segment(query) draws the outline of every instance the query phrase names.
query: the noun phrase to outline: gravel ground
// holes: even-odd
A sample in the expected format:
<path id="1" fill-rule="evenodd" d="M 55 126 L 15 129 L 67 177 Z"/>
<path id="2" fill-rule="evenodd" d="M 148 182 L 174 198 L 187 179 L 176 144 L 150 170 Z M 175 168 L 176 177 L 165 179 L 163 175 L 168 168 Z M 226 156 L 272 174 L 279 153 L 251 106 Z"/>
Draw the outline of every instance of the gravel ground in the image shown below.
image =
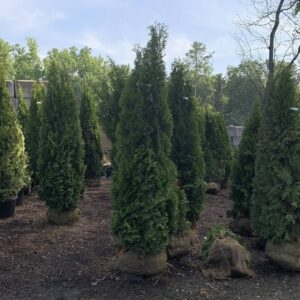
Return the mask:
<path id="1" fill-rule="evenodd" d="M 47 224 L 46 215 L 46 208 L 35 193 L 27 197 L 24 205 L 17 208 L 16 217 L 0 221 L 0 299 L 71 299 L 181 299 L 241 299 L 245 300 L 262 299 L 300 299 L 300 274 L 283 271 L 268 261 L 263 252 L 255 249 L 251 238 L 244 241 L 251 253 L 253 268 L 256 273 L 256 277 L 251 279 L 236 279 L 221 281 L 213 281 L 205 279 L 200 272 L 203 263 L 199 257 L 199 251 L 204 237 L 210 226 L 219 223 L 227 224 L 230 220 L 226 216 L 226 212 L 231 206 L 231 202 L 228 196 L 228 191 L 224 190 L 216 196 L 208 196 L 206 200 L 202 214 L 196 228 L 199 240 L 190 255 L 169 261 L 169 267 L 167 273 L 154 277 L 145 279 L 138 277 L 117 273 L 111 270 L 110 265 L 111 258 L 117 251 L 111 232 L 110 225 L 111 221 L 110 180 L 103 179 L 101 188 L 87 188 L 84 199 L 81 205 L 81 213 L 80 220 L 72 226 L 59 226 Z"/>

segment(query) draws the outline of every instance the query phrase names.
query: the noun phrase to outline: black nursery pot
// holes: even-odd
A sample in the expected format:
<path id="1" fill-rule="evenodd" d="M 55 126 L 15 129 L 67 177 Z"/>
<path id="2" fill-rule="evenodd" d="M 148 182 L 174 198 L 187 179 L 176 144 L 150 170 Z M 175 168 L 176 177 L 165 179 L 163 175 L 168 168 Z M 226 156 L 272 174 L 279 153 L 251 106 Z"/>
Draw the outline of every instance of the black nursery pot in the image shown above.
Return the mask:
<path id="1" fill-rule="evenodd" d="M 11 217 L 15 215 L 15 209 L 17 196 L 13 197 L 11 197 L 6 199 L 2 202 L 0 202 L 0 218 L 6 218 Z"/>
<path id="2" fill-rule="evenodd" d="M 18 206 L 23 205 L 24 201 L 24 189 L 22 189 L 18 194 L 16 201 L 16 206 Z"/>

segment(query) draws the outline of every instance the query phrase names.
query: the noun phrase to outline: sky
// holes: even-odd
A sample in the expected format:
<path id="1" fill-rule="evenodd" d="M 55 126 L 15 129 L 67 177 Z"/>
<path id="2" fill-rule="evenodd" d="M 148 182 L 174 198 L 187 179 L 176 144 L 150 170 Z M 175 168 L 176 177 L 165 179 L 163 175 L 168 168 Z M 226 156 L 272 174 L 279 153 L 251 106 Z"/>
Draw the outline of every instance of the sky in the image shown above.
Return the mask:
<path id="1" fill-rule="evenodd" d="M 175 58 L 183 57 L 190 47 L 193 41 L 198 41 L 204 43 L 210 52 L 214 52 L 212 62 L 215 73 L 225 73 L 227 65 L 238 65 L 241 60 L 234 37 L 237 27 L 238 15 L 242 15 L 244 8 L 239 0 L 118 0 L 0 0 L 0 37 L 12 44 L 18 43 L 22 45 L 26 44 L 26 37 L 34 37 L 38 42 L 41 56 L 45 57 L 48 51 L 53 48 L 66 48 L 73 46 L 80 48 L 87 46 L 92 48 L 94 55 L 108 56 L 112 58 L 118 63 L 132 64 L 134 57 L 133 49 L 135 44 L 145 45 L 148 39 L 147 27 L 156 21 L 167 24 L 168 30 L 168 41 L 165 58 L 168 69 Z"/>

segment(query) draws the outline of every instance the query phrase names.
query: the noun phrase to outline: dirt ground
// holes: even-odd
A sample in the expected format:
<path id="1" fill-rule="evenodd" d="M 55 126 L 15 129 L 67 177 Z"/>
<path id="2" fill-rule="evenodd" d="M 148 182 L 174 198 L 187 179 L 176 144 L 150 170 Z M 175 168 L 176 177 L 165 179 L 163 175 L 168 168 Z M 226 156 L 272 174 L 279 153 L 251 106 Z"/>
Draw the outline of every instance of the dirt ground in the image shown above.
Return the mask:
<path id="1" fill-rule="evenodd" d="M 238 279 L 222 281 L 205 280 L 201 274 L 201 267 L 203 263 L 199 257 L 199 248 L 208 229 L 212 225 L 219 223 L 229 223 L 226 212 L 231 206 L 231 202 L 228 197 L 228 191 L 224 190 L 218 196 L 208 196 L 199 222 L 197 226 L 199 241 L 193 252 L 188 256 L 169 261 L 169 268 L 167 273 L 154 277 L 145 279 L 118 273 L 111 270 L 110 265 L 111 258 L 116 252 L 115 246 L 110 227 L 111 217 L 110 180 L 104 179 L 101 188 L 87 188 L 81 207 L 80 221 L 71 226 L 59 226 L 47 224 L 46 215 L 46 208 L 35 193 L 27 197 L 24 205 L 17 208 L 16 217 L 0 221 L 0 299 L 71 299 L 181 299 L 241 299 L 245 300 L 262 299 L 300 299 L 300 274 L 286 272 L 271 264 L 265 257 L 263 251 L 254 250 L 251 239 L 245 241 L 251 252 L 253 264 L 253 268 L 256 273 L 256 277 L 252 279 Z"/>

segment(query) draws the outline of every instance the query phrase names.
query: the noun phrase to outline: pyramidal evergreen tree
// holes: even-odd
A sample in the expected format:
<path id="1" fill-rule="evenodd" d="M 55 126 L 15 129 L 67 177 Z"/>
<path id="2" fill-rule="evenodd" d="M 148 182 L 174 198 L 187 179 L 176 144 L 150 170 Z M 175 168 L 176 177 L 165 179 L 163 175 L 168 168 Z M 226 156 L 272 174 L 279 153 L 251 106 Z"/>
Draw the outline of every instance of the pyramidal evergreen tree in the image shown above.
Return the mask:
<path id="1" fill-rule="evenodd" d="M 205 176 L 205 180 L 208 182 L 213 181 L 221 184 L 222 185 L 226 182 L 229 177 L 232 157 L 231 147 L 224 120 L 223 116 L 220 112 L 216 112 L 213 107 L 208 105 L 205 109 L 205 126 L 204 149 L 204 156 L 206 173 Z"/>
<path id="2" fill-rule="evenodd" d="M 84 175 L 85 169 L 83 161 L 83 144 L 82 135 L 79 118 L 79 104 L 75 97 L 73 89 L 74 85 L 70 69 L 63 52 L 57 52 L 48 60 L 48 72 L 47 76 L 48 80 L 47 93 L 46 97 L 42 104 L 41 119 L 42 122 L 40 134 L 38 170 L 38 174 L 40 182 L 39 187 L 39 195 L 49 208 L 48 215 L 49 221 L 60 224 L 68 223 L 74 220 L 77 216 L 78 210 L 75 209 L 82 197 L 84 189 Z"/>
<path id="3" fill-rule="evenodd" d="M 251 199 L 253 191 L 253 181 L 255 174 L 256 147 L 258 140 L 258 134 L 260 125 L 261 115 L 260 109 L 258 100 L 256 102 L 250 116 L 246 123 L 240 143 L 234 160 L 232 165 L 231 176 L 231 198 L 234 204 L 230 214 L 235 218 L 238 217 L 244 217 L 249 218 L 250 216 Z"/>
<path id="4" fill-rule="evenodd" d="M 270 93 L 266 100 L 263 108 L 260 132 L 257 147 L 257 153 L 255 165 L 255 174 L 252 201 L 251 216 L 252 225 L 254 230 L 259 236 L 276 243 L 295 240 L 300 234 L 300 135 L 299 110 L 299 97 L 297 100 L 296 82 L 293 76 L 293 70 L 287 66 L 283 65 L 278 67 L 271 85 Z"/>
<path id="5" fill-rule="evenodd" d="M 174 61 L 172 68 L 169 87 L 169 102 L 173 118 L 173 132 L 171 158 L 177 167 L 178 173 L 179 184 L 186 194 L 188 202 L 188 208 L 186 208 L 182 204 L 179 211 L 187 210 L 187 216 L 189 221 L 193 224 L 198 220 L 204 197 L 204 163 L 199 130 L 199 126 L 197 118 L 197 112 L 193 96 L 192 87 L 187 76 L 184 64 L 179 61 Z"/>
<path id="6" fill-rule="evenodd" d="M 33 184 L 37 184 L 38 180 L 37 176 L 38 170 L 37 165 L 38 163 L 39 135 L 41 124 L 41 115 L 40 108 L 45 99 L 46 94 L 44 85 L 38 81 L 33 84 L 32 95 L 29 108 L 29 113 L 27 131 L 27 153 L 28 151 L 30 169 L 32 174 L 31 175 Z"/>
<path id="7" fill-rule="evenodd" d="M 27 104 L 25 100 L 22 88 L 19 85 L 18 90 L 18 99 L 17 116 L 22 130 L 25 137 L 25 141 L 27 144 L 26 140 L 27 136 L 27 127 L 28 123 L 29 111 Z"/>
<path id="8" fill-rule="evenodd" d="M 119 121 L 120 106 L 119 104 L 121 96 L 130 72 L 129 65 L 120 65 L 116 64 L 113 60 L 109 60 L 109 73 L 110 89 L 107 89 L 106 94 L 103 100 L 100 104 L 101 125 L 110 141 L 114 144 L 116 137 L 116 133 L 117 125 Z"/>
<path id="9" fill-rule="evenodd" d="M 6 86 L 4 65 L 0 64 L 0 202 L 4 202 L 9 197 L 16 195 L 26 183 L 27 179 L 27 157 L 25 152 L 24 137 L 16 116 L 14 112 L 8 90 Z"/>
<path id="10" fill-rule="evenodd" d="M 81 101 L 80 117 L 84 146 L 85 153 L 84 158 L 84 162 L 86 166 L 85 175 L 86 179 L 100 179 L 102 171 L 102 161 L 103 153 L 101 143 L 100 129 L 96 113 L 96 109 L 94 100 L 93 95 L 90 89 L 86 85 L 83 90 Z"/>
<path id="11" fill-rule="evenodd" d="M 169 238 L 169 232 L 177 232 L 178 207 L 170 210 L 172 215 L 168 213 L 168 205 L 176 205 L 176 168 L 170 159 L 172 126 L 171 114 L 168 106 L 166 86 L 166 75 L 163 55 L 166 44 L 167 33 L 163 25 L 158 24 L 149 27 L 150 33 L 150 39 L 144 49 L 136 49 L 135 66 L 129 78 L 120 103 L 121 107 L 120 120 L 118 126 L 116 138 L 116 155 L 115 160 L 116 168 L 114 172 L 112 189 L 114 213 L 112 226 L 114 234 L 118 236 L 123 245 L 134 253 L 141 255 L 155 254 L 164 252 Z"/>
<path id="12" fill-rule="evenodd" d="M 19 86 L 18 91 L 18 99 L 17 116 L 20 126 L 21 129 L 23 134 L 25 146 L 25 154 L 27 163 L 26 172 L 26 177 L 25 175 L 26 180 L 24 181 L 25 185 L 22 187 L 25 188 L 29 185 L 31 181 L 31 177 L 30 175 L 31 171 L 30 166 L 28 163 L 28 154 L 27 150 L 28 146 L 28 128 L 29 110 L 25 99 L 23 93 L 21 86 Z"/>

